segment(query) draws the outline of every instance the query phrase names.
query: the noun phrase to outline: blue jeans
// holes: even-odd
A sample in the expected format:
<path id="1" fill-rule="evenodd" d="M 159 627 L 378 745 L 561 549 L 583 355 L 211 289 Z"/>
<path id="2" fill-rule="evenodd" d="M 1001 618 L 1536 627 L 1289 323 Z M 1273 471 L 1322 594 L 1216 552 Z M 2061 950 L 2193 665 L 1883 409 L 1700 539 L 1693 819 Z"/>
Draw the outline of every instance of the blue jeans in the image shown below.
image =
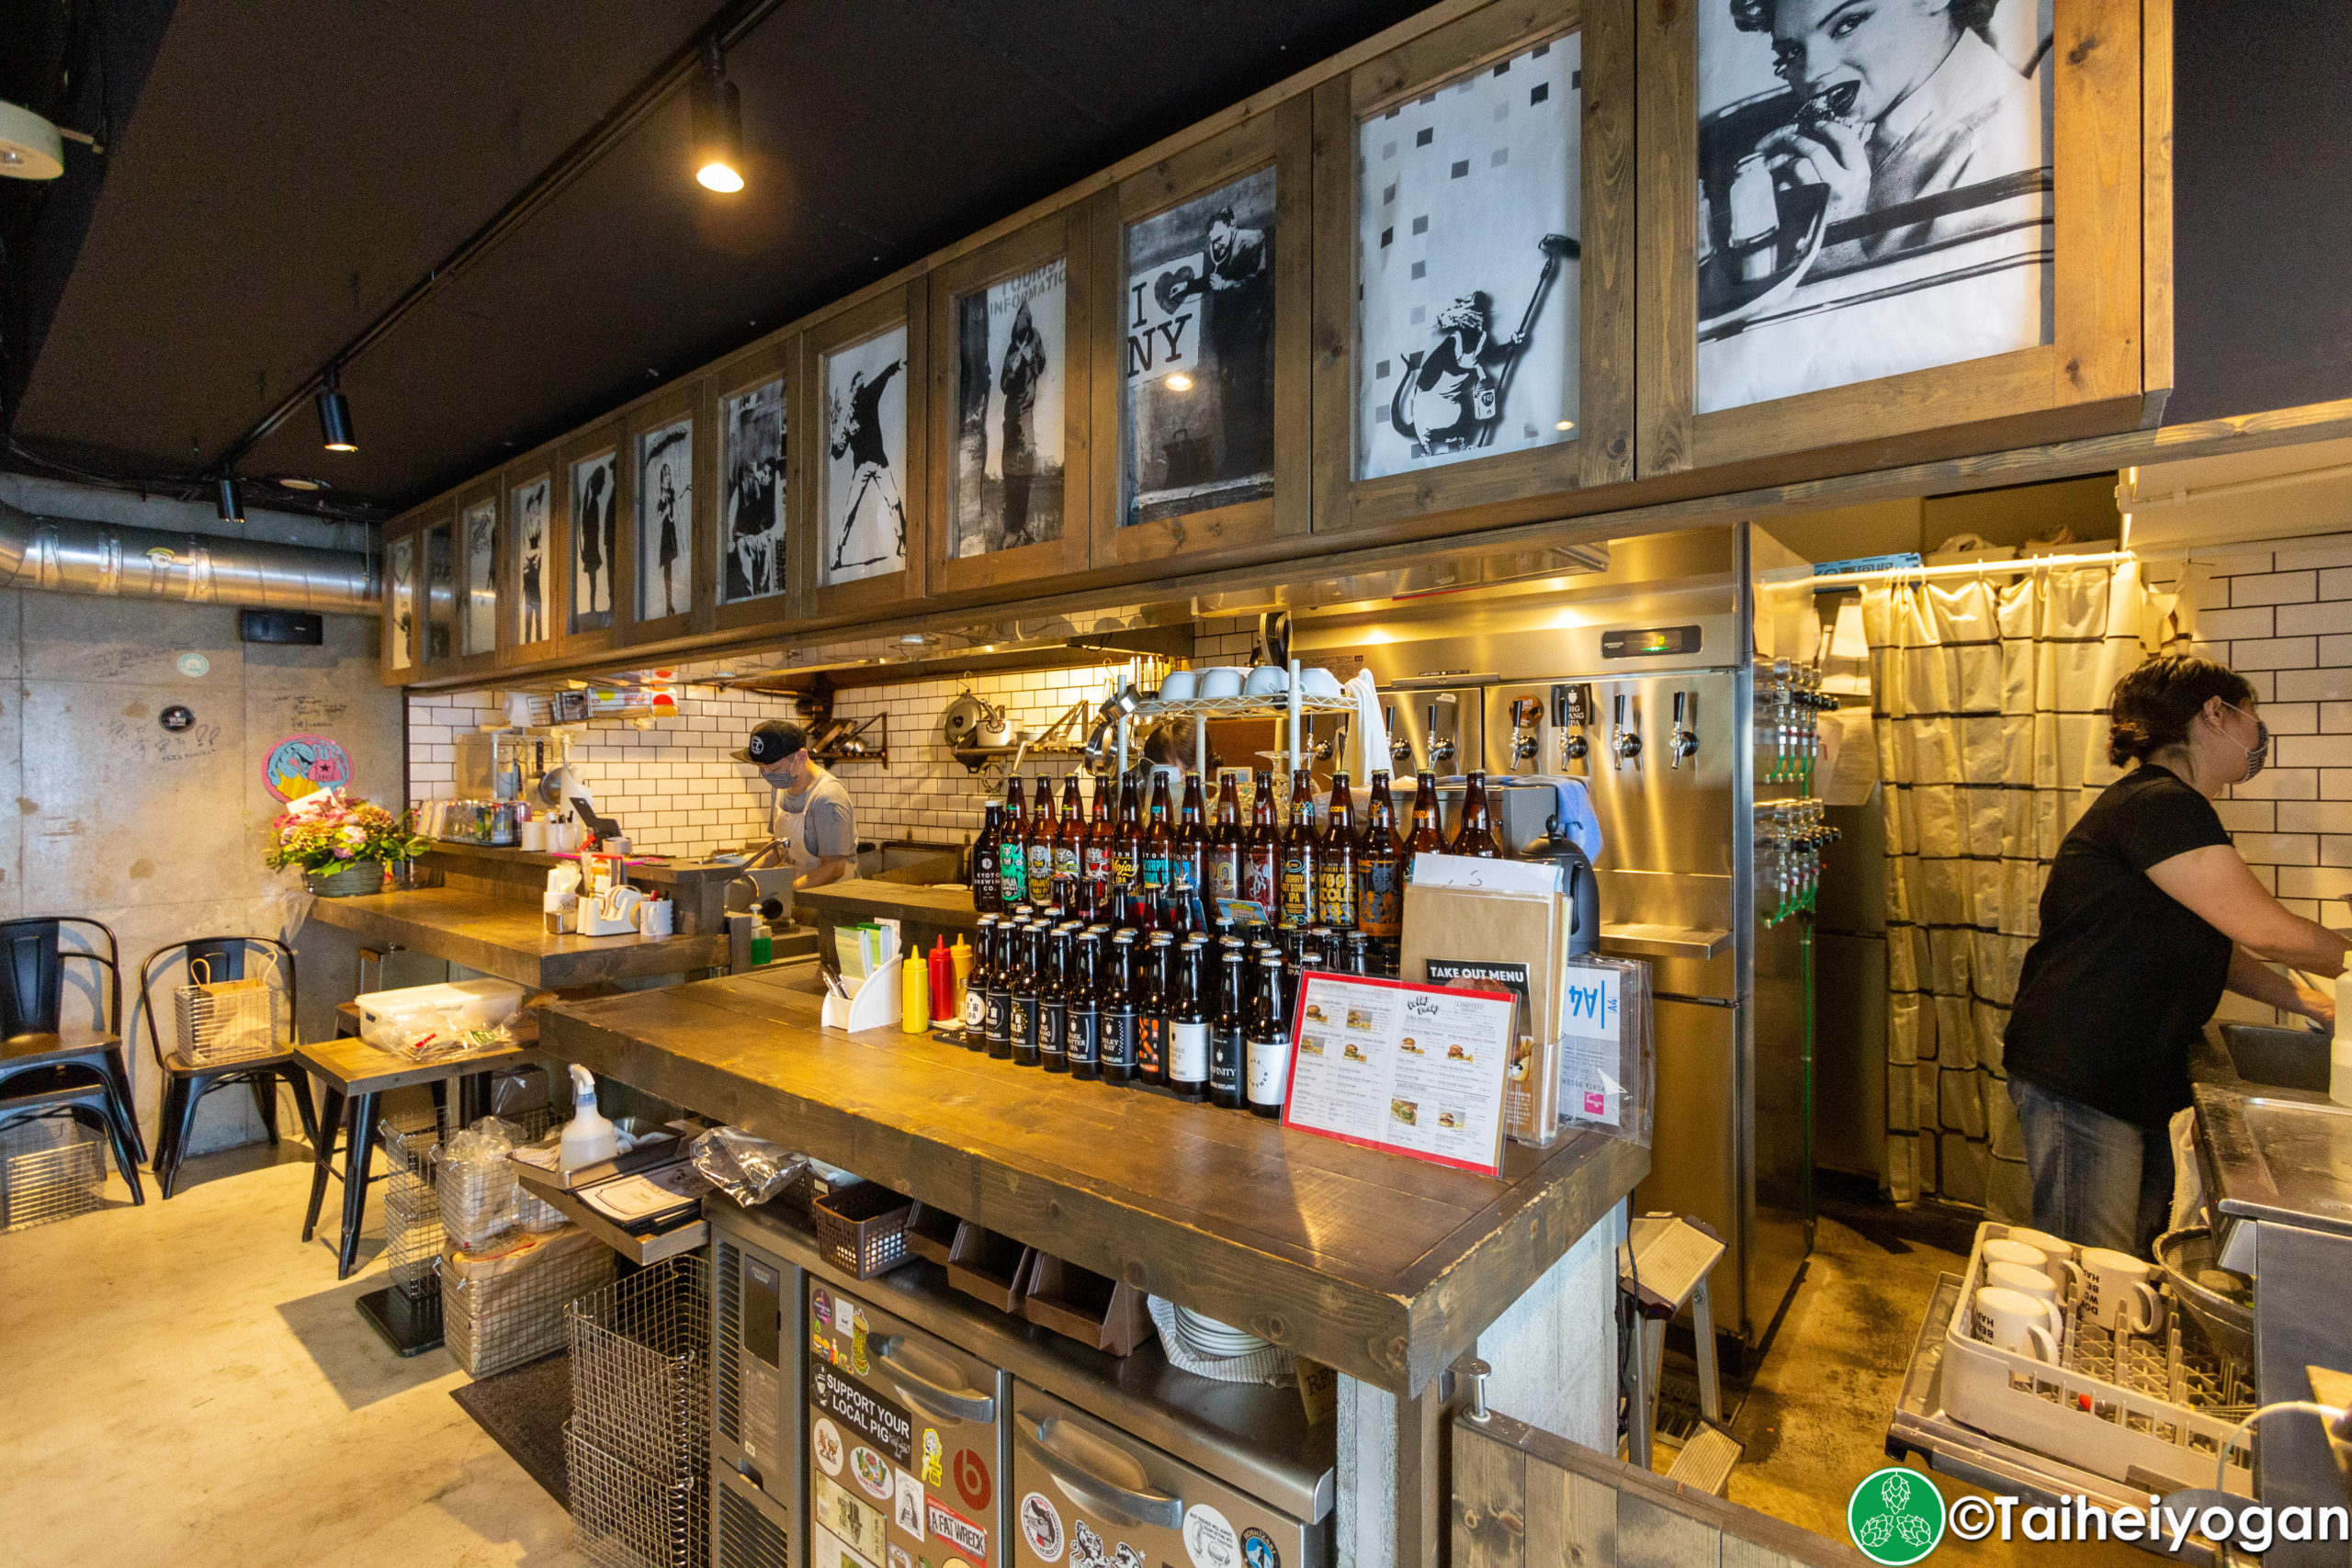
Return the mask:
<path id="1" fill-rule="evenodd" d="M 2013 1077 L 2007 1087 L 2018 1115 L 2033 1191 L 2033 1226 L 2077 1244 L 2148 1257 L 2168 1217 L 2174 1179 L 2170 1143 L 2162 1134 L 2141 1128 L 2064 1096 Z"/>

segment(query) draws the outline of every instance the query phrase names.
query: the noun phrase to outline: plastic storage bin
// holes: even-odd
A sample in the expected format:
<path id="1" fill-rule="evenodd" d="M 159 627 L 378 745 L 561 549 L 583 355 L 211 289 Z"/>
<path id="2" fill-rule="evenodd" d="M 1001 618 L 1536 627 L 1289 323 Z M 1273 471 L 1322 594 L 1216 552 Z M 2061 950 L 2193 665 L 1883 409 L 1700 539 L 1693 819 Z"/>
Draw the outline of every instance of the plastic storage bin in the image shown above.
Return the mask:
<path id="1" fill-rule="evenodd" d="M 488 977 L 462 981 L 440 983 L 360 994 L 354 999 L 361 1013 L 361 1038 L 368 1043 L 390 1049 L 396 1046 L 395 1031 L 400 1019 L 428 1010 L 455 1018 L 467 1028 L 498 1024 L 521 1009 L 526 988 L 513 982 Z"/>

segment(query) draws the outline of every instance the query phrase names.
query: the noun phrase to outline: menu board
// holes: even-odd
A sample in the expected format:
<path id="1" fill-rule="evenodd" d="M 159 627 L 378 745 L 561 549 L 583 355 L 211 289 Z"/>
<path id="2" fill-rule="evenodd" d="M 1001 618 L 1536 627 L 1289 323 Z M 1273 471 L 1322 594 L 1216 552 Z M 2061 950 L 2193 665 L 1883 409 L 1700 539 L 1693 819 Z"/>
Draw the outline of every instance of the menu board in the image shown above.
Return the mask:
<path id="1" fill-rule="evenodd" d="M 1499 1176 L 1504 1130 L 1503 1099 L 1516 999 L 1506 992 L 1431 987 L 1311 971 L 1303 976 L 1293 1028 L 1294 1063 L 1283 1116 L 1284 1125 L 1436 1163 Z"/>

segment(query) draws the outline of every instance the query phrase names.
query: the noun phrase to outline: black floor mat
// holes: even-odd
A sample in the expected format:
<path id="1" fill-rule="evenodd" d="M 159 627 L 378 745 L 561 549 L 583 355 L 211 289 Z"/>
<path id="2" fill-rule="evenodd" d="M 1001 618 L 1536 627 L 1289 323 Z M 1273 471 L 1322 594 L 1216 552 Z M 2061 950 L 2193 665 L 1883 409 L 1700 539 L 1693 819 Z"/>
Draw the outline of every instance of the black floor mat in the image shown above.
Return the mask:
<path id="1" fill-rule="evenodd" d="M 573 1408 L 569 1352 L 560 1351 L 532 1362 L 453 1390 L 452 1397 L 518 1464 L 559 1503 L 569 1508 L 568 1481 L 562 1429 Z"/>

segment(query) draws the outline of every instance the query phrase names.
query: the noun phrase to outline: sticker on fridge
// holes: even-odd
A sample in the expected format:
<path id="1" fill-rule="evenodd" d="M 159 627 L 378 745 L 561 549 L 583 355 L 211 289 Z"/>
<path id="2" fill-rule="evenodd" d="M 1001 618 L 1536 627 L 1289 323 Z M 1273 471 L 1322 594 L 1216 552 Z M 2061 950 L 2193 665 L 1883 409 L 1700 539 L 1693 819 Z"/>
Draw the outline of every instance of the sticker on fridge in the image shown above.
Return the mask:
<path id="1" fill-rule="evenodd" d="M 899 1529 L 922 1542 L 926 1537 L 925 1512 L 926 1495 L 922 1484 L 913 1474 L 901 1471 L 895 1475 L 895 1521 Z"/>
<path id="2" fill-rule="evenodd" d="M 1281 1568 L 1280 1550 L 1263 1529 L 1252 1526 L 1243 1532 L 1241 1546 L 1247 1568 Z"/>
<path id="3" fill-rule="evenodd" d="M 1046 1563 L 1057 1563 L 1062 1556 L 1065 1544 L 1062 1521 L 1055 1506 L 1043 1493 L 1033 1491 L 1023 1497 L 1017 1510 L 1018 1522 L 1027 1544 L 1034 1554 Z"/>
<path id="4" fill-rule="evenodd" d="M 820 1529 L 813 1531 L 811 1559 L 815 1568 L 877 1568 L 877 1564 L 868 1560 L 825 1529 Z"/>
<path id="5" fill-rule="evenodd" d="M 985 1560 L 988 1552 L 988 1535 L 984 1529 L 933 1497 L 926 1499 L 926 1521 L 930 1533 L 938 1537 L 947 1545 L 969 1553 L 974 1558 Z"/>
<path id="6" fill-rule="evenodd" d="M 936 1487 L 944 1483 L 943 1456 L 944 1451 L 937 1428 L 925 1427 L 922 1439 L 922 1481 L 928 1486 Z"/>
<path id="7" fill-rule="evenodd" d="M 910 1415 L 899 1405 L 872 1393 L 836 1372 L 828 1361 L 813 1356 L 810 1371 L 810 1401 L 816 1411 L 836 1417 L 854 1434 L 862 1436 L 894 1463 L 904 1469 L 912 1463 L 912 1429 Z"/>
<path id="8" fill-rule="evenodd" d="M 883 1559 L 887 1543 L 886 1516 L 828 1478 L 811 1477 L 812 1513 L 817 1523 L 831 1532 L 871 1562 Z"/>
<path id="9" fill-rule="evenodd" d="M 1183 1519 L 1183 1538 L 1186 1552 L 1194 1568 L 1242 1568 L 1240 1543 L 1236 1531 L 1222 1512 L 1204 1503 L 1186 1508 Z"/>
<path id="10" fill-rule="evenodd" d="M 840 1477 L 844 1459 L 844 1445 L 838 1427 L 831 1419 L 820 1417 L 813 1424 L 812 1445 L 818 1463 L 827 1476 L 836 1478 Z"/>
<path id="11" fill-rule="evenodd" d="M 852 1450 L 851 1466 L 862 1489 L 880 1501 L 888 1502 L 893 1495 L 892 1471 L 888 1462 L 872 1449 L 860 1445 Z"/>

